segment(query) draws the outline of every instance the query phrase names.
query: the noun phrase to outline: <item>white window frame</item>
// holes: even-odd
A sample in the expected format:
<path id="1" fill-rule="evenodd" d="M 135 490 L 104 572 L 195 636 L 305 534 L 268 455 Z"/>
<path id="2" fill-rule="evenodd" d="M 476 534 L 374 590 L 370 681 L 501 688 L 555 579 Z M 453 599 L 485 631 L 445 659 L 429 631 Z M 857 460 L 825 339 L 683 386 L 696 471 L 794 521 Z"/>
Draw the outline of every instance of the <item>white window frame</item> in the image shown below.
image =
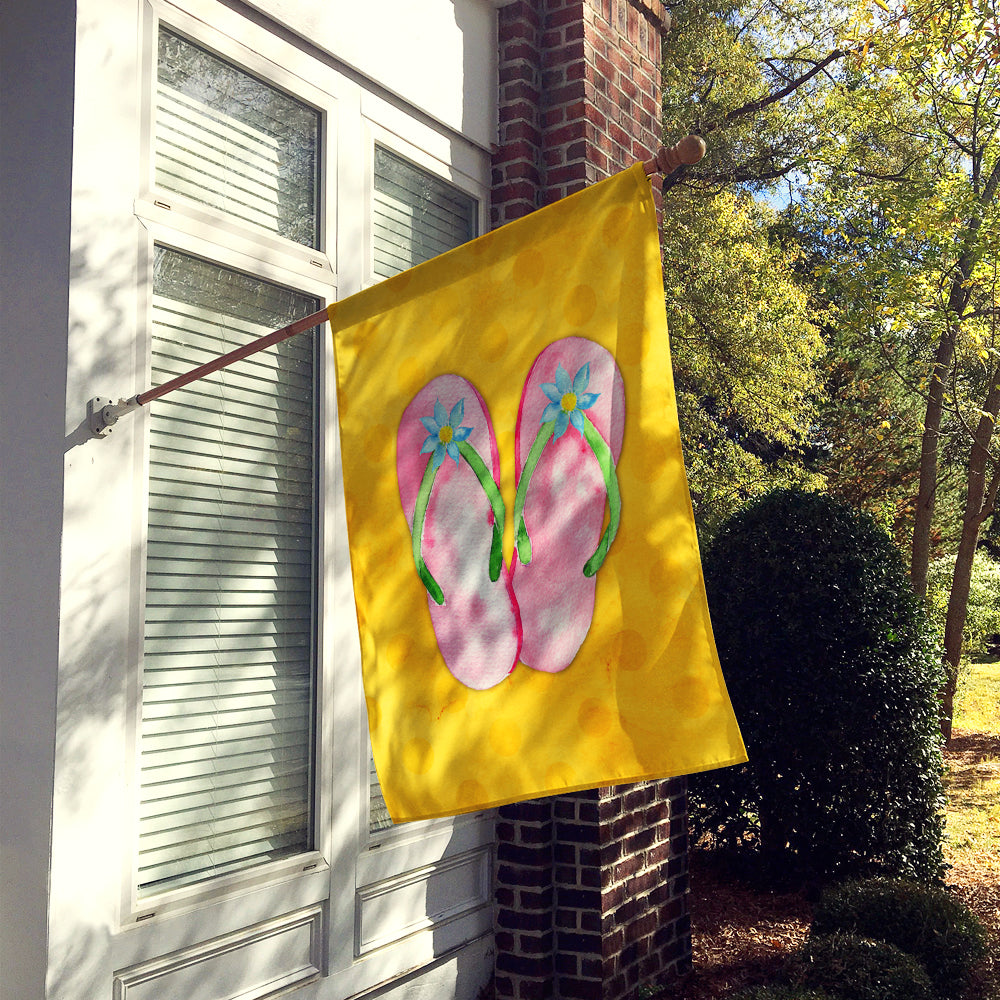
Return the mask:
<path id="1" fill-rule="evenodd" d="M 172 192 L 158 192 L 154 184 L 152 94 L 155 82 L 157 38 L 160 23 L 316 108 L 321 113 L 320 164 L 336 161 L 337 99 L 221 32 L 213 32 L 204 22 L 166 3 L 147 3 L 144 21 L 145 80 L 140 193 L 133 207 L 147 237 L 139 249 L 140 337 L 136 352 L 137 384 L 148 385 L 151 360 L 152 272 L 154 243 L 315 296 L 323 307 L 337 298 L 337 278 L 332 256 L 326 250 L 336 229 L 334 205 L 321 170 L 319 188 L 319 248 L 306 247 L 239 223 Z M 130 669 L 128 673 L 128 742 L 133 758 L 126 795 L 131 811 L 121 906 L 121 926 L 136 926 L 160 915 L 189 911 L 249 888 L 285 883 L 300 874 L 328 872 L 330 849 L 319 821 L 322 814 L 320 765 L 324 759 L 321 739 L 313 747 L 316 763 L 313 792 L 314 849 L 293 856 L 139 899 L 134 852 L 138 840 L 139 738 L 142 705 L 141 683 L 150 433 L 148 407 L 136 413 L 136 518 L 133 534 L 133 599 L 130 617 Z M 330 528 L 335 502 L 319 476 L 317 530 L 321 566 L 331 564 Z M 322 344 L 317 355 L 320 413 L 335 412 L 332 360 Z M 317 727 L 327 672 L 323 665 L 325 643 L 318 633 L 314 655 Z M 328 581 L 322 572 L 316 582 L 317 633 L 322 631 Z M 329 420 L 319 420 L 317 453 L 329 461 Z M 276 48 L 273 37 L 261 30 L 261 42 Z"/>

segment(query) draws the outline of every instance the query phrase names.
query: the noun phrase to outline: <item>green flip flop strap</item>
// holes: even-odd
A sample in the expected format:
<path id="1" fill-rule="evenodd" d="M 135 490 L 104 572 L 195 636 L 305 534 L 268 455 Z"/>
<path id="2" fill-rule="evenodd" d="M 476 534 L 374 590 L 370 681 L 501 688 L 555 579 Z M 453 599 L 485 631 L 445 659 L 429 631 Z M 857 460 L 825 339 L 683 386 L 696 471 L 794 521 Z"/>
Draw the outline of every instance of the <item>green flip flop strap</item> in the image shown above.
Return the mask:
<path id="1" fill-rule="evenodd" d="M 601 566 L 617 533 L 621 516 L 621 499 L 614 457 L 607 443 L 588 417 L 584 414 L 584 436 L 596 457 L 604 479 L 607 495 L 610 515 L 608 524 L 603 532 L 597 548 L 583 568 L 584 576 L 593 577 Z"/>
<path id="2" fill-rule="evenodd" d="M 499 577 L 502 564 L 502 542 L 505 519 L 505 506 L 498 487 L 481 456 L 466 440 L 457 444 L 460 454 L 464 457 L 480 483 L 492 508 L 493 516 L 493 536 L 490 549 L 489 572 L 491 581 L 495 582 Z"/>
<path id="3" fill-rule="evenodd" d="M 524 566 L 531 562 L 531 542 L 526 527 L 523 514 L 529 483 L 545 446 L 554 432 L 555 420 L 541 424 L 523 467 L 516 491 L 514 509 L 515 539 L 519 562 Z"/>
<path id="4" fill-rule="evenodd" d="M 584 437 L 596 457 L 604 480 L 610 513 L 609 522 L 601 536 L 596 550 L 583 566 L 584 576 L 593 577 L 600 568 L 617 533 L 621 515 L 621 495 L 616 473 L 614 458 L 608 445 L 586 414 L 582 414 L 584 421 Z M 549 421 L 541 425 L 524 464 L 516 492 L 514 510 L 515 538 L 519 561 L 525 565 L 530 563 L 532 555 L 531 541 L 524 519 L 524 510 L 529 484 L 544 448 L 554 433 L 555 421 Z"/>
<path id="5" fill-rule="evenodd" d="M 411 533 L 411 542 L 414 561 L 419 575 L 432 599 L 439 605 L 444 605 L 443 591 L 428 569 L 422 555 L 422 538 L 424 522 L 434 480 L 440 467 L 435 467 L 432 458 L 427 464 L 418 492 L 414 512 L 414 518 Z"/>
<path id="6" fill-rule="evenodd" d="M 466 442 L 457 442 L 458 449 L 476 476 L 490 503 L 494 519 L 489 564 L 490 579 L 495 582 L 499 577 L 502 564 L 502 539 L 505 516 L 505 507 L 498 487 L 478 452 Z M 444 605 L 443 591 L 427 567 L 422 555 L 422 538 L 424 523 L 435 479 L 440 466 L 435 468 L 432 459 L 427 464 L 417 495 L 411 539 L 413 557 L 419 575 L 432 599 L 439 605 Z"/>

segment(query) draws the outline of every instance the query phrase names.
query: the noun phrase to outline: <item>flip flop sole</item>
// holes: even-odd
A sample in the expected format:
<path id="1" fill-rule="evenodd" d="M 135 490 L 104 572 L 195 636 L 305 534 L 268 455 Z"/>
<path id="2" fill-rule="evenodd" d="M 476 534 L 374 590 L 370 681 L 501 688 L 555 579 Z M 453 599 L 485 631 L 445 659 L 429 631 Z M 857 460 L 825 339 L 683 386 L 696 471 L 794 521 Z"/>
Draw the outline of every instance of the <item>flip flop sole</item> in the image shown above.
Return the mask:
<path id="1" fill-rule="evenodd" d="M 557 673 L 570 665 L 589 631 L 594 611 L 596 578 L 583 572 L 601 540 L 608 495 L 603 471 L 594 451 L 575 426 L 570 425 L 560 437 L 547 440 L 531 473 L 524 501 L 524 522 L 531 544 L 531 562 L 521 563 L 516 551 L 512 578 L 523 629 L 521 662 L 537 670 Z M 623 379 L 611 353 L 591 340 L 574 337 L 553 343 L 538 355 L 525 381 L 518 418 L 516 438 L 516 469 L 519 482 L 545 413 L 552 400 L 541 387 L 554 382 L 558 365 L 572 377 L 589 363 L 589 393 L 600 394 L 584 414 L 609 447 L 613 461 L 618 463 L 624 432 L 625 400 Z"/>
<path id="2" fill-rule="evenodd" d="M 467 460 L 460 456 L 458 463 L 446 452 L 435 475 L 422 519 L 419 549 L 430 575 L 440 588 L 441 604 L 429 592 L 427 600 L 437 645 L 452 676 L 470 688 L 481 690 L 496 685 L 512 671 L 519 657 L 521 631 L 508 568 L 501 565 L 496 580 L 491 579 L 490 564 L 494 532 L 494 512 L 483 486 Z M 403 511 L 412 535 L 421 487 L 434 454 L 420 452 L 429 436 L 423 418 L 433 417 L 438 402 L 449 414 L 464 399 L 464 413 L 460 424 L 472 428 L 464 443 L 474 449 L 495 482 L 500 474 L 498 447 L 484 400 L 471 383 L 459 376 L 446 373 L 431 380 L 413 398 L 402 415 L 397 436 L 397 478 Z M 415 569 L 414 584 L 425 586 Z"/>

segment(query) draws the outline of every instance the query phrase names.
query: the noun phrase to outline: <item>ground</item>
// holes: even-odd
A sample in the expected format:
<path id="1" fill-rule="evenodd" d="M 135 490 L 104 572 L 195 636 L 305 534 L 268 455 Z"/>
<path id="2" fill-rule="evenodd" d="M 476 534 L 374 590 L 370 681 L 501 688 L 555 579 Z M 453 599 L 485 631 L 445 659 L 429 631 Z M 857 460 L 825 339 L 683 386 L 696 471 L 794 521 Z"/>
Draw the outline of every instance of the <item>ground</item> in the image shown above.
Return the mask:
<path id="1" fill-rule="evenodd" d="M 694 850 L 690 854 L 693 972 L 661 994 L 661 1000 L 722 1000 L 742 987 L 768 982 L 775 976 L 788 954 L 806 940 L 811 919 L 813 893 L 808 887 L 794 892 L 775 892 L 755 888 L 734 877 L 712 851 Z M 965 815 L 955 815 L 954 804 L 959 796 L 977 805 L 982 821 L 997 830 L 1000 802 L 996 795 L 996 782 L 1000 781 L 1000 736 L 957 730 L 945 753 L 949 772 L 949 871 L 945 883 L 982 919 L 992 937 L 992 953 L 972 984 L 969 1000 L 1000 1000 L 1000 853 L 974 829 L 965 829 Z"/>

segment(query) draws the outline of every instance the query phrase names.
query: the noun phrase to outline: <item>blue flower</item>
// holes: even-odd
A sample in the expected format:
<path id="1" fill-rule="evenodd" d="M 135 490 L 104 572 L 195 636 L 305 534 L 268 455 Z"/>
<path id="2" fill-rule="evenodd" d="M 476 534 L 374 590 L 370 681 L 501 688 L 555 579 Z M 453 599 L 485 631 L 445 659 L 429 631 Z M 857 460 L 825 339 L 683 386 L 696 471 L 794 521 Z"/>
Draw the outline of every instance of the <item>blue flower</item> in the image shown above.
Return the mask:
<path id="1" fill-rule="evenodd" d="M 459 464 L 459 450 L 456 443 L 467 440 L 472 430 L 472 426 L 460 426 L 464 413 L 464 397 L 453 406 L 450 415 L 439 399 L 435 403 L 433 417 L 424 417 L 420 418 L 428 434 L 420 450 L 420 454 L 434 452 L 432 461 L 435 471 L 443 463 L 446 454 Z"/>
<path id="2" fill-rule="evenodd" d="M 586 392 L 590 379 L 589 362 L 581 367 L 571 381 L 567 372 L 560 363 L 557 366 L 554 383 L 542 383 L 541 388 L 550 402 L 542 414 L 541 423 L 555 422 L 553 438 L 557 439 L 564 435 L 570 423 L 577 429 L 582 438 L 584 434 L 584 411 L 592 407 L 601 394 Z"/>

